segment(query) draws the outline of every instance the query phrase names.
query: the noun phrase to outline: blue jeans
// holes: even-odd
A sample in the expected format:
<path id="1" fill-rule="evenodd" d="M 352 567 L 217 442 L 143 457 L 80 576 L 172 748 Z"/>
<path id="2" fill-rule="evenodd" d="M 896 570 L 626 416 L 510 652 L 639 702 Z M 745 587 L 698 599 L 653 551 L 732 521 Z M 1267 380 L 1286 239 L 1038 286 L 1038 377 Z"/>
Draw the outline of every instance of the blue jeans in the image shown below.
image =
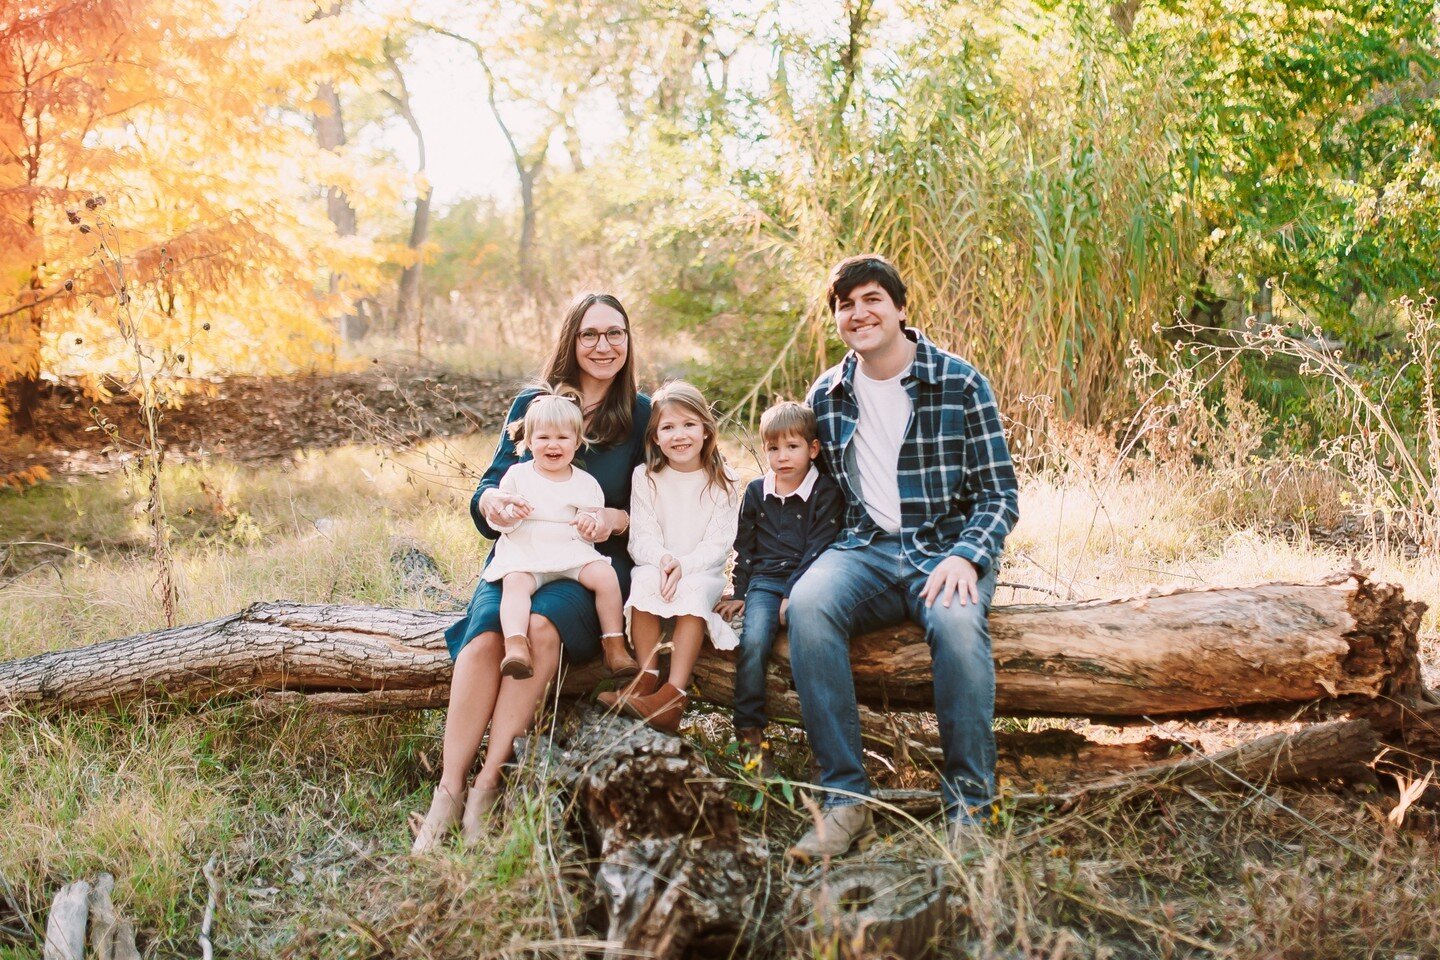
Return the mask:
<path id="1" fill-rule="evenodd" d="M 766 668 L 778 627 L 780 607 L 788 580 L 784 578 L 756 577 L 751 579 L 745 597 L 744 621 L 740 637 L 734 696 L 734 724 L 736 728 L 764 728 L 768 719 L 766 708 Z"/>
<path id="2" fill-rule="evenodd" d="M 948 815 L 966 818 L 985 812 L 994 795 L 995 741 L 993 731 L 995 677 L 987 618 L 996 582 L 996 564 L 978 581 L 979 604 L 926 606 L 919 596 L 928 578 L 904 558 L 898 536 L 884 536 L 861 548 L 842 550 L 831 548 L 819 557 L 792 590 L 787 620 L 792 674 L 800 698 L 803 723 L 820 772 L 820 786 L 826 788 L 825 807 L 856 803 L 871 792 L 864 768 L 859 717 L 849 654 L 849 637 L 908 619 L 922 626 L 931 653 L 935 703 L 944 758 L 940 784 Z"/>

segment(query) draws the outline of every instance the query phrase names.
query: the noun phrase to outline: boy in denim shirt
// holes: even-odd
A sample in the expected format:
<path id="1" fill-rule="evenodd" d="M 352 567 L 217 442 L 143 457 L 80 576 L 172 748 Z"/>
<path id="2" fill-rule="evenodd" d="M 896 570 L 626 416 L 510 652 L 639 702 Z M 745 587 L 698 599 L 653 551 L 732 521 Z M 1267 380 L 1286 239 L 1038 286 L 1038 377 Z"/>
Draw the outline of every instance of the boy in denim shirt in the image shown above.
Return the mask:
<path id="1" fill-rule="evenodd" d="M 836 539 L 844 517 L 845 501 L 836 481 L 819 471 L 813 462 L 820 452 L 816 416 L 810 408 L 797 402 L 781 402 L 768 408 L 761 417 L 760 431 L 770 470 L 747 486 L 741 509 L 735 547 L 732 597 L 718 604 L 716 610 L 728 619 L 744 612 L 735 682 L 734 727 L 743 752 L 762 763 L 762 773 L 769 773 L 763 730 L 767 720 L 765 670 L 778 626 L 785 624 L 790 590 L 817 557 Z"/>

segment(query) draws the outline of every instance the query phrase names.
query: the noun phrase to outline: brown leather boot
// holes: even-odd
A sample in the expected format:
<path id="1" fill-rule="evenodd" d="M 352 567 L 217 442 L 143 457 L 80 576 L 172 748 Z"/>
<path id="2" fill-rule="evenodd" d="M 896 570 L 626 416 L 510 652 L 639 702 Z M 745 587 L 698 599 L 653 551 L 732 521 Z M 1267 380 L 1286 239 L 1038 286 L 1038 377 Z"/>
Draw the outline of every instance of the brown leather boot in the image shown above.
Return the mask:
<path id="1" fill-rule="evenodd" d="M 774 775 L 774 770 L 768 742 L 762 728 L 737 728 L 735 732 L 736 739 L 740 747 L 740 754 L 747 770 L 754 770 L 760 778 L 768 778 Z"/>
<path id="2" fill-rule="evenodd" d="M 528 637 L 522 634 L 504 638 L 504 656 L 500 670 L 502 676 L 520 679 L 527 679 L 533 676 L 533 665 Z"/>
<path id="3" fill-rule="evenodd" d="M 601 692 L 597 696 L 597 700 L 608 709 L 617 709 L 626 701 L 635 697 L 653 694 L 661 685 L 657 674 L 641 671 L 624 687 L 614 690 Z"/>
<path id="4" fill-rule="evenodd" d="M 640 671 L 639 665 L 629 652 L 624 633 L 601 634 L 602 657 L 603 665 L 610 676 L 617 678 L 630 678 Z"/>
<path id="5" fill-rule="evenodd" d="M 688 696 L 667 682 L 661 685 L 655 692 L 648 695 L 632 697 L 623 701 L 621 708 L 625 713 L 643 720 L 655 729 L 672 734 L 676 733 L 688 702 Z"/>

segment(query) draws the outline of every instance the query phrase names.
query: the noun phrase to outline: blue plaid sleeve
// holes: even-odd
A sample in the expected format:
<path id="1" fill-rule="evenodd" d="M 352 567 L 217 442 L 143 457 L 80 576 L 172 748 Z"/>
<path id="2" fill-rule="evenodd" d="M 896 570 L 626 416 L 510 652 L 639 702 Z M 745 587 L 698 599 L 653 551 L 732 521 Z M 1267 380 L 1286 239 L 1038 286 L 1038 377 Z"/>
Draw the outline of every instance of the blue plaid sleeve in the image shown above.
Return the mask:
<path id="1" fill-rule="evenodd" d="M 1018 485 L 993 390 L 985 378 L 976 373 L 971 401 L 966 409 L 965 428 L 966 471 L 956 502 L 969 504 L 968 518 L 951 553 L 971 561 L 983 575 L 1000 552 L 1007 536 L 1018 519 Z"/>

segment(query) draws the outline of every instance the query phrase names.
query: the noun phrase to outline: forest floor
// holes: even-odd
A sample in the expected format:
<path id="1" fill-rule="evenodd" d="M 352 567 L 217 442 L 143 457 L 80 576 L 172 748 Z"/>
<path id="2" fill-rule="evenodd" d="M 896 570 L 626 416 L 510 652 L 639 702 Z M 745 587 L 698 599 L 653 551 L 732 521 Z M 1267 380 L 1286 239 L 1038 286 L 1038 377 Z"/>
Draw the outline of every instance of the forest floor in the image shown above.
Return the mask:
<path id="1" fill-rule="evenodd" d="M 136 922 L 147 957 L 197 956 L 200 919 L 214 895 L 219 956 L 346 957 L 583 956 L 593 939 L 579 891 L 555 877 L 546 798 L 518 773 L 503 817 L 478 850 L 410 860 L 408 815 L 425 807 L 440 763 L 441 711 L 363 718 L 261 708 L 242 699 L 193 708 L 158 702 L 110 716 L 0 716 L 0 960 L 36 960 L 49 902 L 61 884 L 105 870 L 116 875 L 119 908 Z M 941 957 L 1065 958 L 1194 957 L 1435 957 L 1440 950 L 1440 829 L 1434 811 L 1414 806 L 1393 824 L 1394 791 L 1344 786 L 1204 796 L 1170 791 L 1066 813 L 1002 808 L 983 858 L 952 875 L 959 909 Z M 464 507 L 490 452 L 510 386 L 477 379 L 444 402 L 481 410 L 482 430 L 463 412 L 427 436 L 409 426 L 450 416 L 408 408 L 420 385 L 384 389 L 385 373 L 359 391 L 376 400 L 334 425 L 291 394 L 239 393 L 230 416 L 266 419 L 223 454 L 174 439 L 162 478 L 180 623 L 216 618 L 263 599 L 432 606 L 406 586 L 389 558 L 394 536 L 418 541 L 459 596 L 472 589 L 484 552 Z M 1022 465 L 1022 520 L 1009 541 L 1001 604 L 1134 594 L 1147 587 L 1317 578 L 1357 561 L 1432 606 L 1421 627 L 1426 668 L 1439 664 L 1440 561 L 1343 514 L 1336 491 L 1250 467 L 1229 471 L 1115 460 L 1078 443 Z M 20 657 L 154 629 L 164 624 L 139 478 L 121 461 L 122 469 L 58 470 L 54 480 L 0 491 L 0 541 L 9 546 L 0 591 L 0 658 Z M 743 824 L 778 853 L 807 824 L 805 810 L 736 762 L 725 716 L 700 713 L 689 728 L 744 809 Z M 782 777 L 805 779 L 804 735 L 789 723 L 773 727 Z M 885 786 L 925 786 L 932 774 L 872 755 L 872 773 Z M 893 819 L 884 826 L 888 844 L 924 848 L 935 835 Z M 1205 739 L 1226 732 L 1177 721 L 1166 732 Z M 737 434 L 726 451 L 744 473 L 756 465 Z M 1001 729 L 1040 730 L 1051 720 L 1001 720 Z M 108 413 L 124 440 L 139 439 L 136 425 Z M 760 933 L 761 948 L 775 947 L 779 924 Z M 213 857 L 217 866 L 215 894 L 201 869 Z M 282 450 L 281 431 L 306 441 Z M 69 440 L 59 449 L 107 452 Z"/>
<path id="2" fill-rule="evenodd" d="M 503 417 L 514 391 L 513 381 L 497 377 L 479 377 L 443 370 L 415 370 L 388 364 L 350 373 L 286 377 L 240 377 L 182 382 L 161 411 L 160 434 L 168 460 L 222 458 L 239 462 L 274 460 L 304 449 L 319 449 L 374 440 L 365 412 L 387 419 L 414 439 L 454 435 L 480 428 L 494 430 Z M 47 382 L 35 414 L 37 430 L 24 438 L 0 430 L 0 477 L 38 465 L 52 475 L 73 476 L 109 472 L 130 463 L 142 451 L 145 434 L 141 410 L 134 396 L 121 390 L 106 398 L 88 397 L 72 382 Z"/>

